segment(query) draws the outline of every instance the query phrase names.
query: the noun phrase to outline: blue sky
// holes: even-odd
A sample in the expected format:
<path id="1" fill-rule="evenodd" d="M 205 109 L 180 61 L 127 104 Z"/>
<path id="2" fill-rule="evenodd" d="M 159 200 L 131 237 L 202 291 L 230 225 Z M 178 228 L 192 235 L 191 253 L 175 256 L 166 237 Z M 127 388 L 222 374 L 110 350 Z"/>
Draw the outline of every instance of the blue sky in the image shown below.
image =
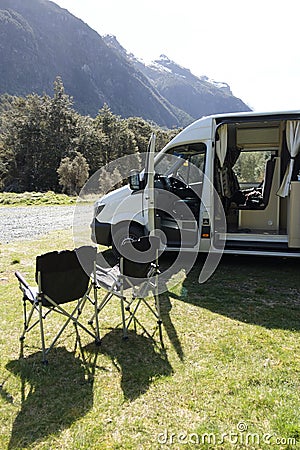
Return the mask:
<path id="1" fill-rule="evenodd" d="M 190 69 L 196 76 L 205 75 L 217 81 L 227 82 L 230 86 L 233 94 L 239 97 L 256 111 L 300 110 L 300 58 L 299 19 L 300 5 L 299 0 L 285 0 L 284 2 L 275 0 L 187 0 L 183 1 L 173 0 L 53 0 L 60 6 L 67 9 L 76 16 L 80 18 L 101 35 L 114 34 L 125 49 L 147 62 L 158 58 L 161 54 L 165 54 L 179 64 Z"/>

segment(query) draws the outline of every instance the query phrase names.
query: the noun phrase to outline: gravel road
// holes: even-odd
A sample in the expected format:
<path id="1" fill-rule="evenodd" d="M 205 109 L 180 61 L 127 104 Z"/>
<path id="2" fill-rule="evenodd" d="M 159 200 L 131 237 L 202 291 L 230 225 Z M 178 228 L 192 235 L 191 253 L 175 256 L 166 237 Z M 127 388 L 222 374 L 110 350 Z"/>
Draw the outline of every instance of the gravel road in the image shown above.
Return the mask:
<path id="1" fill-rule="evenodd" d="M 28 207 L 0 207 L 0 243 L 7 243 L 18 240 L 33 239 L 45 234 L 53 230 L 67 229 L 72 227 L 73 223 L 73 217 L 75 206 L 39 206 L 37 207 L 32 206 Z"/>

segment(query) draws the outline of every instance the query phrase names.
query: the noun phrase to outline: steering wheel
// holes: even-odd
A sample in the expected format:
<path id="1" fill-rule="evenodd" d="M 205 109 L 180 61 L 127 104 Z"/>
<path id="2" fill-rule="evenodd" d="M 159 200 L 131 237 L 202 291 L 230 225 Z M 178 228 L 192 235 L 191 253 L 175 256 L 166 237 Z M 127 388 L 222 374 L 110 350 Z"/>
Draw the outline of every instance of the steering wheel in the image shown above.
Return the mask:
<path id="1" fill-rule="evenodd" d="M 176 180 L 185 184 L 183 185 L 186 186 L 186 182 L 184 178 L 181 174 L 177 172 L 176 175 Z"/>
<path id="2" fill-rule="evenodd" d="M 176 177 L 173 177 L 169 178 L 169 182 L 173 190 L 176 189 L 174 190 L 185 188 L 187 187 L 186 183 L 181 175 L 180 177 L 177 173 Z"/>
<path id="3" fill-rule="evenodd" d="M 161 183 L 162 187 L 162 189 L 169 191 L 172 189 L 171 181 L 169 177 L 164 175 L 157 174 L 156 176 L 155 174 L 155 178 L 158 182 L 158 184 Z M 157 187 L 159 187 L 158 185 Z"/>

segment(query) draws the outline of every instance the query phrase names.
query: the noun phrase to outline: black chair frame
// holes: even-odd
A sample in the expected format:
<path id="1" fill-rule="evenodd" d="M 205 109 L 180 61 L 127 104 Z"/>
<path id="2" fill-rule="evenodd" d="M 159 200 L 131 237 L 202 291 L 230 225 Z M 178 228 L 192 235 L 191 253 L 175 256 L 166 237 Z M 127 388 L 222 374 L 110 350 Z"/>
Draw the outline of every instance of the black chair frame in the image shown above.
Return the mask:
<path id="1" fill-rule="evenodd" d="M 21 290 L 23 294 L 23 302 L 24 322 L 23 331 L 20 337 L 21 345 L 21 351 L 23 354 L 23 344 L 25 337 L 35 326 L 39 324 L 40 330 L 41 346 L 43 358 L 43 363 L 48 363 L 46 356 L 54 346 L 70 322 L 81 329 L 94 338 L 96 343 L 100 343 L 98 318 L 96 318 L 95 328 L 91 330 L 86 327 L 79 318 L 86 303 L 92 303 L 95 312 L 97 309 L 97 298 L 92 298 L 91 293 L 93 286 L 90 276 L 93 269 L 96 256 L 96 248 L 85 246 L 71 251 L 67 250 L 60 252 L 52 252 L 41 255 L 36 258 L 36 277 L 37 287 L 31 287 L 19 272 L 15 272 Z M 44 321 L 51 312 L 55 312 L 63 315 L 66 319 L 62 326 L 47 348 L 46 343 L 44 329 Z M 73 301 L 77 301 L 75 306 L 70 313 L 62 305 L 66 304 Z M 85 268 L 81 265 L 80 258 L 84 258 L 88 265 Z M 26 311 L 28 302 L 31 306 L 30 312 Z M 37 318 L 34 322 L 34 316 L 37 312 Z"/>
<path id="2" fill-rule="evenodd" d="M 137 313 L 141 305 L 145 305 L 151 312 L 155 318 L 158 326 L 160 340 L 162 344 L 162 323 L 160 309 L 160 301 L 158 293 L 158 283 L 159 267 L 158 260 L 160 239 L 154 237 L 144 236 L 136 241 L 127 243 L 123 245 L 122 250 L 118 264 L 113 267 L 105 268 L 96 264 L 94 272 L 94 297 L 97 299 L 99 289 L 107 290 L 102 301 L 98 303 L 97 311 L 90 320 L 90 324 L 114 296 L 120 300 L 123 335 L 124 340 L 128 337 L 128 331 L 131 324 L 138 325 L 148 337 L 152 337 L 137 316 Z M 136 262 L 128 257 L 132 248 L 141 253 L 150 249 L 150 260 L 146 262 Z M 152 306 L 153 300 L 154 298 L 154 305 Z M 149 260 L 149 252 L 147 256 Z"/>

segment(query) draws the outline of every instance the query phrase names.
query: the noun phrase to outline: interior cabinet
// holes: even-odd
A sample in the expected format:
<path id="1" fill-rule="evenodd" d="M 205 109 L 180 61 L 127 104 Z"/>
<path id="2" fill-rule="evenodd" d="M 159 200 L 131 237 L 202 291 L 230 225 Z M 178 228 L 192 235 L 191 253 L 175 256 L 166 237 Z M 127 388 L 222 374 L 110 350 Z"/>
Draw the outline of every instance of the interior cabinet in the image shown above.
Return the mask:
<path id="1" fill-rule="evenodd" d="M 288 210 L 288 246 L 293 248 L 300 247 L 300 181 L 293 181 L 291 183 L 289 203 Z"/>

